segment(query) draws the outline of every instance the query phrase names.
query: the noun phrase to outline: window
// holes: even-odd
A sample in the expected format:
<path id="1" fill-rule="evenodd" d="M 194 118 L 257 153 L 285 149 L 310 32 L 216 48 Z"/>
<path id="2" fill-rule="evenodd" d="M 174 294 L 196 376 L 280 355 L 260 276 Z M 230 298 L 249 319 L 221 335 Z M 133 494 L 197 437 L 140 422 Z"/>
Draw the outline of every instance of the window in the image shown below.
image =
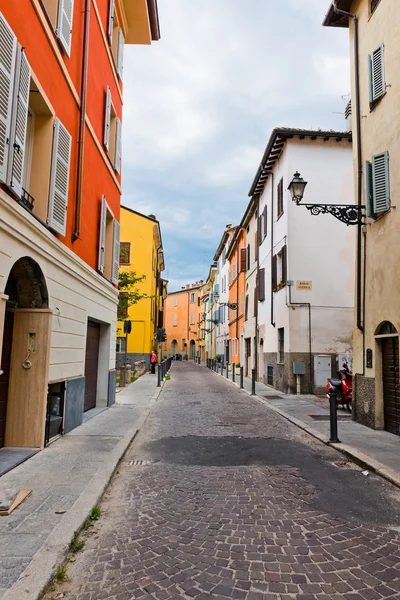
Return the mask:
<path id="1" fill-rule="evenodd" d="M 68 57 L 70 57 L 73 19 L 74 0 L 42 0 L 42 3 L 49 19 L 54 28 L 55 34 L 61 45 Z"/>
<path id="2" fill-rule="evenodd" d="M 372 161 L 367 161 L 366 166 L 366 195 L 367 217 L 374 218 L 381 213 L 390 210 L 390 193 L 389 170 L 389 156 L 387 152 L 383 152 L 372 157 Z"/>
<path id="3" fill-rule="evenodd" d="M 195 303 L 196 301 L 196 295 L 195 293 L 191 293 L 190 296 L 190 303 Z"/>
<path id="4" fill-rule="evenodd" d="M 130 263 L 130 255 L 131 243 L 129 242 L 120 242 L 120 264 L 123 265 L 129 265 Z"/>
<path id="5" fill-rule="evenodd" d="M 285 244 L 282 248 L 278 254 L 273 256 L 272 273 L 272 290 L 276 291 L 285 285 L 287 281 L 287 248 Z"/>
<path id="6" fill-rule="evenodd" d="M 241 272 L 245 272 L 247 269 L 246 270 L 247 264 L 247 252 L 246 248 L 242 248 L 240 251 L 240 270 Z"/>
<path id="7" fill-rule="evenodd" d="M 244 307 L 244 292 L 241 292 L 240 295 L 240 314 L 243 315 Z"/>
<path id="8" fill-rule="evenodd" d="M 173 326 L 177 326 L 177 314 L 174 314 L 173 317 Z"/>
<path id="9" fill-rule="evenodd" d="M 256 231 L 254 235 L 254 261 L 257 261 L 258 259 L 258 245 L 259 247 L 258 238 L 258 231 Z"/>
<path id="10" fill-rule="evenodd" d="M 245 304 L 245 320 L 249 319 L 248 318 L 248 311 L 249 297 L 250 296 L 246 295 Z"/>
<path id="11" fill-rule="evenodd" d="M 380 1 L 381 0 L 370 0 L 370 9 L 371 15 L 374 12 L 378 5 Z"/>
<path id="12" fill-rule="evenodd" d="M 178 297 L 176 294 L 174 297 L 174 306 L 177 307 L 178 305 Z"/>
<path id="13" fill-rule="evenodd" d="M 184 339 L 182 339 L 182 349 L 184 352 L 187 346 L 186 341 L 185 339 Z"/>
<path id="14" fill-rule="evenodd" d="M 128 318 L 128 299 L 129 297 L 128 292 L 120 292 L 119 295 L 119 299 L 117 315 L 119 322 Z"/>
<path id="15" fill-rule="evenodd" d="M 386 93 L 385 73 L 384 64 L 384 46 L 382 45 L 375 50 L 372 54 L 368 56 L 369 88 L 369 97 L 371 108 L 376 102 L 376 101 Z"/>
<path id="16" fill-rule="evenodd" d="M 253 306 L 253 315 L 254 317 L 257 316 L 258 302 L 257 286 L 256 288 L 255 286 L 254 290 L 253 301 L 254 299 Z"/>
<path id="17" fill-rule="evenodd" d="M 279 328 L 278 331 L 278 362 L 280 363 L 284 363 L 284 328 Z"/>
<path id="18" fill-rule="evenodd" d="M 108 35 L 111 48 L 111 51 L 117 72 L 122 81 L 123 65 L 124 39 L 122 31 L 119 27 L 118 22 L 117 13 L 116 13 L 114 0 L 110 0 L 109 8 L 109 12 Z"/>
<path id="19" fill-rule="evenodd" d="M 259 246 L 261 245 L 263 238 L 262 234 L 263 224 L 263 219 L 261 215 L 259 218 L 258 216 L 257 235 L 257 242 Z"/>
<path id="20" fill-rule="evenodd" d="M 273 366 L 268 365 L 267 368 L 267 385 L 273 386 Z"/>
<path id="21" fill-rule="evenodd" d="M 237 275 L 237 263 L 233 263 L 232 268 L 232 281 L 234 281 L 236 279 Z"/>
<path id="22" fill-rule="evenodd" d="M 279 219 L 282 215 L 284 211 L 283 204 L 283 177 L 279 182 L 277 188 L 277 218 Z"/>
<path id="23" fill-rule="evenodd" d="M 101 205 L 100 227 L 99 244 L 99 248 L 98 269 L 108 280 L 117 285 L 118 281 L 120 254 L 120 224 L 115 220 L 103 194 Z"/>
<path id="24" fill-rule="evenodd" d="M 116 352 L 119 353 L 125 353 L 126 351 L 126 337 L 117 337 L 116 344 Z"/>
<path id="25" fill-rule="evenodd" d="M 121 122 L 117 116 L 115 109 L 112 103 L 111 92 L 110 88 L 107 86 L 105 110 L 104 133 L 104 145 L 107 150 L 109 157 L 113 164 L 115 170 L 119 175 L 121 168 L 121 153 L 122 135 L 121 137 L 122 129 Z"/>
<path id="26" fill-rule="evenodd" d="M 193 312 L 191 312 L 190 319 L 190 324 L 193 325 L 195 324 L 195 313 Z"/>
<path id="27" fill-rule="evenodd" d="M 268 223 L 267 214 L 267 207 L 265 204 L 264 209 L 262 214 L 263 228 L 263 236 L 264 240 L 267 235 L 267 227 Z"/>
<path id="28" fill-rule="evenodd" d="M 257 288 L 258 294 L 258 299 L 260 302 L 265 301 L 265 268 L 260 268 L 258 274 Z"/>
<path id="29" fill-rule="evenodd" d="M 226 249 L 224 248 L 222 252 L 222 264 L 225 265 L 226 261 Z"/>

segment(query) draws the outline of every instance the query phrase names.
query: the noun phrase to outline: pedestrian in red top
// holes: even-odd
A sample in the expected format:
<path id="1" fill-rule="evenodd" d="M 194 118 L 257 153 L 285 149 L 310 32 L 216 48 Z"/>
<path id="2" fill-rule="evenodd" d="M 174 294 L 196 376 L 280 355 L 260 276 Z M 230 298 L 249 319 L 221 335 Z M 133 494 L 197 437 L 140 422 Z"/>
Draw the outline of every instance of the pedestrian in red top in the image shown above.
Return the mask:
<path id="1" fill-rule="evenodd" d="M 151 355 L 150 361 L 151 365 L 151 374 L 155 374 L 155 368 L 157 361 L 157 356 L 155 352 L 153 351 Z"/>

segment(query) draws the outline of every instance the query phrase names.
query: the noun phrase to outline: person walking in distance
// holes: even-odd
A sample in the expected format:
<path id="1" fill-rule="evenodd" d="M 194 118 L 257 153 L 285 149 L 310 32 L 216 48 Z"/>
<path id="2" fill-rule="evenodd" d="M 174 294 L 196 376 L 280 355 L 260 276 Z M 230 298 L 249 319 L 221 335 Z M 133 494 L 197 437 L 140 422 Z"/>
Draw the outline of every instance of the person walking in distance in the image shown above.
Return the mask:
<path id="1" fill-rule="evenodd" d="M 155 369 L 157 361 L 157 356 L 155 352 L 153 350 L 150 358 L 151 368 L 151 374 L 155 374 Z"/>

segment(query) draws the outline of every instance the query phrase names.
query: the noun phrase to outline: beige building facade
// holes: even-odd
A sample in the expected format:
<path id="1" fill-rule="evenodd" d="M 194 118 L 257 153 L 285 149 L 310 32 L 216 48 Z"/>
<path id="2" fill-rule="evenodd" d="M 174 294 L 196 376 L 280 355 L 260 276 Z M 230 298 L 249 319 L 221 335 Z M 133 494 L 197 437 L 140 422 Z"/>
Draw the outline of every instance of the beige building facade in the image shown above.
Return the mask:
<path id="1" fill-rule="evenodd" d="M 337 0 L 332 2 L 323 24 L 328 26 L 349 28 L 350 37 L 351 65 L 352 126 L 354 146 L 355 195 L 359 204 L 366 207 L 365 224 L 359 227 L 357 241 L 354 347 L 354 412 L 356 421 L 377 429 L 383 429 L 400 436 L 400 369 L 399 350 L 400 312 L 400 248 L 399 244 L 400 214 L 396 208 L 400 182 L 398 133 L 400 125 L 400 79 L 398 73 L 400 54 L 398 35 L 400 24 L 400 3 L 396 0 Z"/>

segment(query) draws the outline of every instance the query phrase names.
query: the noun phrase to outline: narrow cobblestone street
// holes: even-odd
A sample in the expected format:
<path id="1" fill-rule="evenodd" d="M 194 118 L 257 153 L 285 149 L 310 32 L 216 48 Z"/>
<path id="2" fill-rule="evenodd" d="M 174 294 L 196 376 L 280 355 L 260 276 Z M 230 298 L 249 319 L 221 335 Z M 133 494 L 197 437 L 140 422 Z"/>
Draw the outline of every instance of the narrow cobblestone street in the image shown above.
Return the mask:
<path id="1" fill-rule="evenodd" d="M 124 458 L 103 502 L 101 518 L 88 533 L 83 551 L 74 557 L 68 568 L 71 580 L 46 595 L 46 599 L 63 597 L 69 600 L 129 600 L 139 598 L 166 600 L 173 598 L 228 598 L 252 600 L 372 600 L 400 598 L 399 491 L 373 474 L 365 476 L 360 468 L 345 460 L 341 454 L 317 441 L 217 375 L 194 364 L 175 363 L 159 400 Z"/>

